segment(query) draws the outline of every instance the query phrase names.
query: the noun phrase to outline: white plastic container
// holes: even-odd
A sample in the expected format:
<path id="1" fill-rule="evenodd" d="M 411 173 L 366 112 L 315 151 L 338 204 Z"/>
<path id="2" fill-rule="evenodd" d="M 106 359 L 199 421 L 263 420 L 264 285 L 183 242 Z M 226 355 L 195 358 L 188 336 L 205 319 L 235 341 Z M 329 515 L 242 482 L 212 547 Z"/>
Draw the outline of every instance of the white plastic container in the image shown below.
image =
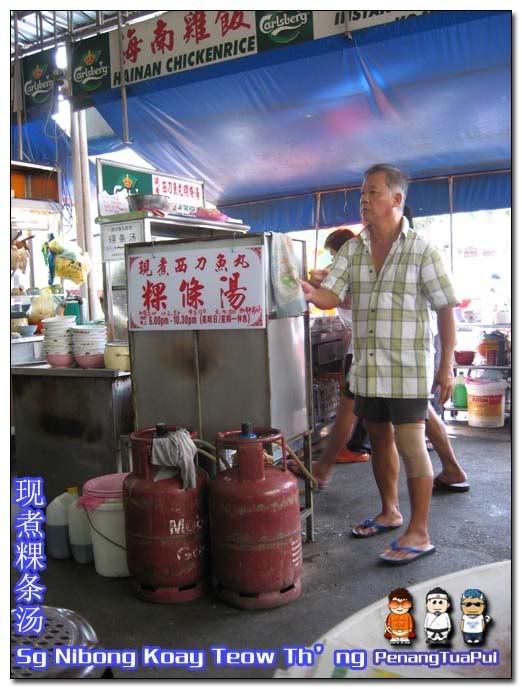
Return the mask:
<path id="1" fill-rule="evenodd" d="M 468 417 L 468 424 L 473 427 L 492 428 L 499 428 L 504 426 L 505 401 L 505 392 L 507 384 L 504 380 L 494 381 L 482 381 L 477 379 L 476 381 L 467 381 L 466 385 L 467 391 Z"/>
<path id="2" fill-rule="evenodd" d="M 95 478 L 85 483 L 80 503 L 86 510 L 89 521 L 93 550 L 94 561 L 96 572 L 102 576 L 109 577 L 124 577 L 129 576 L 126 553 L 125 523 L 124 518 L 122 486 L 127 473 L 107 475 Z"/>
<path id="3" fill-rule="evenodd" d="M 80 564 L 90 564 L 93 560 L 93 551 L 91 533 L 89 522 L 86 511 L 78 503 L 78 499 L 68 506 L 68 531 L 70 547 L 73 559 Z"/>
<path id="4" fill-rule="evenodd" d="M 71 504 L 76 501 L 78 495 L 78 491 L 77 487 L 71 487 L 65 492 L 53 499 L 46 508 L 46 551 L 48 555 L 56 559 L 66 559 L 70 557 L 71 553 L 69 544 L 68 523 L 68 509 Z"/>

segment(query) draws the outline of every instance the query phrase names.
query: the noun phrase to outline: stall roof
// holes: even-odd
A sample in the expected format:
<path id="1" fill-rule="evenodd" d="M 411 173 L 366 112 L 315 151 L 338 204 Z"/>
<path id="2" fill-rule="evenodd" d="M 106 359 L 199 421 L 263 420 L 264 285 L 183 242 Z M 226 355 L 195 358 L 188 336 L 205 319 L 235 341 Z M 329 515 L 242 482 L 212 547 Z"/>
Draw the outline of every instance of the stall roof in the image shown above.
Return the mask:
<path id="1" fill-rule="evenodd" d="M 364 169 L 375 162 L 391 162 L 405 169 L 412 179 L 511 169 L 511 11 L 441 11 L 400 22 L 369 28 L 348 36 L 335 36 L 137 84 L 127 87 L 129 127 L 133 149 L 159 170 L 205 180 L 208 198 L 220 207 L 248 201 L 300 195 L 299 214 L 309 216 L 312 192 L 358 186 Z M 90 139 L 88 152 L 96 154 L 122 147 L 122 120 L 119 89 L 94 95 L 95 107 L 118 136 Z"/>

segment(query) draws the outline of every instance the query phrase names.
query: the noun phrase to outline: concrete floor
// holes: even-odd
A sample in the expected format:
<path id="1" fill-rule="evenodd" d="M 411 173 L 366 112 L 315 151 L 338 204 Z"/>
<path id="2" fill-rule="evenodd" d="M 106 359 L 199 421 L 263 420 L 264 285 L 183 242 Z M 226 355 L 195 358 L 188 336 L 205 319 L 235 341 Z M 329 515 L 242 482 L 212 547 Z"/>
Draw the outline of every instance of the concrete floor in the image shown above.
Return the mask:
<path id="1" fill-rule="evenodd" d="M 350 615 L 388 594 L 393 588 L 412 585 L 428 579 L 475 566 L 511 558 L 511 438 L 509 429 L 475 429 L 454 421 L 448 427 L 457 455 L 468 475 L 472 490 L 463 494 L 437 494 L 433 496 L 430 527 L 432 541 L 437 547 L 436 554 L 405 567 L 391 568 L 379 563 L 376 558 L 390 540 L 390 533 L 361 541 L 348 536 L 351 525 L 378 512 L 379 504 L 370 463 L 336 465 L 334 478 L 328 490 L 316 496 L 316 541 L 303 547 L 304 563 L 303 595 L 287 607 L 265 611 L 247 612 L 228 607 L 209 594 L 191 603 L 174 606 L 148 604 L 134 597 L 128 579 L 107 579 L 97 575 L 93 566 L 83 566 L 70 561 L 50 561 L 43 578 L 47 588 L 45 604 L 73 609 L 86 617 L 95 629 L 103 647 L 110 649 L 139 649 L 143 646 L 156 644 L 168 649 L 207 649 L 214 644 L 236 649 L 276 648 L 286 645 L 308 645 Z M 130 673 L 114 667 L 116 678 L 230 678 L 268 678 L 273 676 L 274 668 L 229 667 L 219 668 L 211 664 L 201 672 L 170 668 L 150 669 L 139 667 Z M 404 477 L 401 471 L 400 495 L 405 521 L 408 516 L 408 498 Z M 435 472 L 439 470 L 438 460 L 434 457 Z"/>

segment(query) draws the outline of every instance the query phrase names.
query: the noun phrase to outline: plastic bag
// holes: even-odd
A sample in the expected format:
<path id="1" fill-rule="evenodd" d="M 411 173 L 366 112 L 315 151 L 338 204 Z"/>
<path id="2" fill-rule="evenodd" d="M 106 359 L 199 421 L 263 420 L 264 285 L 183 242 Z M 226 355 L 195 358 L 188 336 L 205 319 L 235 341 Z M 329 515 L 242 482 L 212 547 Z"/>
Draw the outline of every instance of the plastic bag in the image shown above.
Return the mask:
<path id="1" fill-rule="evenodd" d="M 32 300 L 30 308 L 27 314 L 29 324 L 36 324 L 45 318 L 51 317 L 55 315 L 55 305 L 50 288 L 43 288 L 40 295 L 37 296 Z"/>
<path id="2" fill-rule="evenodd" d="M 56 256 L 55 263 L 55 272 L 58 277 L 70 280 L 79 285 L 85 282 L 88 274 L 91 268 L 91 264 L 88 254 L 81 255 L 66 251 Z"/>

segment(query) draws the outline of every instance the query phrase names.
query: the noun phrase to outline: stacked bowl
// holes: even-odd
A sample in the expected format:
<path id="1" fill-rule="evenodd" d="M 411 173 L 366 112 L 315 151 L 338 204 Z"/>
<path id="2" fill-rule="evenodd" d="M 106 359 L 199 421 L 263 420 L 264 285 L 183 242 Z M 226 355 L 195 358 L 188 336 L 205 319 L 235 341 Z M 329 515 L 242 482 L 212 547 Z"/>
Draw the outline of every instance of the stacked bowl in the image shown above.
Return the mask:
<path id="1" fill-rule="evenodd" d="M 74 363 L 71 329 L 76 320 L 76 316 L 67 316 L 63 317 L 51 317 L 42 320 L 42 324 L 44 336 L 44 344 L 46 355 L 46 359 L 50 366 L 58 368 L 66 368 L 71 367 Z"/>
<path id="2" fill-rule="evenodd" d="M 104 368 L 104 353 L 106 341 L 106 326 L 103 322 L 102 324 L 89 324 L 72 327 L 72 333 L 74 358 L 78 365 L 83 368 Z"/>

